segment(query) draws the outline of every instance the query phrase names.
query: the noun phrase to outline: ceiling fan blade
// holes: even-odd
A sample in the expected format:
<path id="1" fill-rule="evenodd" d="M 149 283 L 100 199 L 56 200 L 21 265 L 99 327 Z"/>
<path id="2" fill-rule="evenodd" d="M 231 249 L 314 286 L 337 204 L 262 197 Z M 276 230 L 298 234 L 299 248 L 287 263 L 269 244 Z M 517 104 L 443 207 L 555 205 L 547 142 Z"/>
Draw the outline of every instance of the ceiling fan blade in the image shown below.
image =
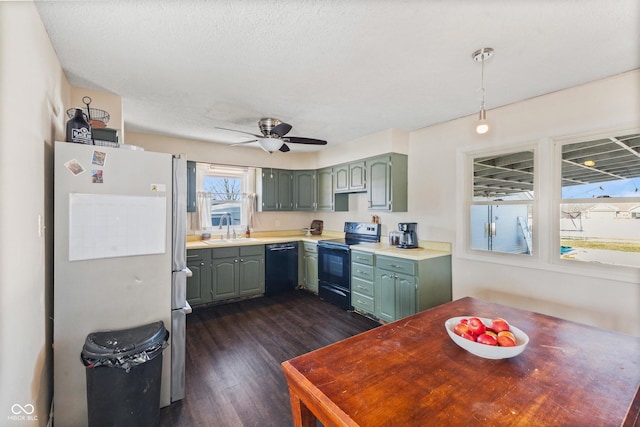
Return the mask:
<path id="1" fill-rule="evenodd" d="M 258 135 L 248 132 L 232 129 L 220 127 L 213 127 L 216 129 L 226 130 L 229 131 L 241 133 L 253 136 L 258 138 L 262 138 L 264 136 L 262 135 Z"/>
<path id="2" fill-rule="evenodd" d="M 270 133 L 278 135 L 280 137 L 282 137 L 288 133 L 292 128 L 293 127 L 289 124 L 283 122 L 271 129 Z"/>
<path id="3" fill-rule="evenodd" d="M 283 143 L 283 144 L 279 149 L 279 151 L 284 152 L 289 152 L 290 150 L 290 149 L 287 145 Z"/>
<path id="4" fill-rule="evenodd" d="M 289 137 L 285 138 L 286 142 L 305 144 L 318 145 L 326 145 L 327 141 L 318 139 L 299 137 Z"/>
<path id="5" fill-rule="evenodd" d="M 241 142 L 233 143 L 228 145 L 232 146 L 242 145 L 255 142 L 259 141 L 254 139 L 254 140 L 245 141 Z"/>

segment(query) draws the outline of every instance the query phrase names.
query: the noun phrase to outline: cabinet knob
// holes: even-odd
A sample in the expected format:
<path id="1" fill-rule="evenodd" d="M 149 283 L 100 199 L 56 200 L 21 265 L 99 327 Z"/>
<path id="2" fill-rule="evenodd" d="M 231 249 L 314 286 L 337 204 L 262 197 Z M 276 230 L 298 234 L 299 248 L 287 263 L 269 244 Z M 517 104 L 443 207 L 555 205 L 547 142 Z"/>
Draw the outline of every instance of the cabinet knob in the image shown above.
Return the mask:
<path id="1" fill-rule="evenodd" d="M 240 262 L 244 262 L 244 259 L 240 259 Z"/>
<path id="2" fill-rule="evenodd" d="M 238 263 L 238 259 L 235 259 L 234 262 L 237 263 Z"/>
<path id="3" fill-rule="evenodd" d="M 206 264 L 203 262 L 201 262 L 200 265 L 203 266 Z"/>

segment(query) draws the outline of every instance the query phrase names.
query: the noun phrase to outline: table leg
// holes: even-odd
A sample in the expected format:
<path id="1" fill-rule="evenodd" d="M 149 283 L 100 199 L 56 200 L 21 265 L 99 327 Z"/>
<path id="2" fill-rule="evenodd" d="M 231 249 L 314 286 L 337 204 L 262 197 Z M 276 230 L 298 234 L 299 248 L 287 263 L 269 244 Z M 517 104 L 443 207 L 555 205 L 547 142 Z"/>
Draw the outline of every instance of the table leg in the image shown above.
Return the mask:
<path id="1" fill-rule="evenodd" d="M 296 393 L 290 388 L 289 389 L 290 398 L 293 420 L 294 427 L 316 427 L 316 417 L 302 401 Z"/>

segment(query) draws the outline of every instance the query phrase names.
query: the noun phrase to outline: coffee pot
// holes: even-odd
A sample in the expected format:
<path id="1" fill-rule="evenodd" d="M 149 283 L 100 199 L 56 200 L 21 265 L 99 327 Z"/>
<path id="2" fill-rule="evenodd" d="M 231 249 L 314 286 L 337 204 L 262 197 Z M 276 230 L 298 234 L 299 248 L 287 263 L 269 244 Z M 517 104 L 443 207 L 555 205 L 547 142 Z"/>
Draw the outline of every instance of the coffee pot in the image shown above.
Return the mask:
<path id="1" fill-rule="evenodd" d="M 418 223 L 412 222 L 408 223 L 398 223 L 398 229 L 400 232 L 400 237 L 399 241 L 398 248 L 409 249 L 418 247 L 417 224 Z"/>

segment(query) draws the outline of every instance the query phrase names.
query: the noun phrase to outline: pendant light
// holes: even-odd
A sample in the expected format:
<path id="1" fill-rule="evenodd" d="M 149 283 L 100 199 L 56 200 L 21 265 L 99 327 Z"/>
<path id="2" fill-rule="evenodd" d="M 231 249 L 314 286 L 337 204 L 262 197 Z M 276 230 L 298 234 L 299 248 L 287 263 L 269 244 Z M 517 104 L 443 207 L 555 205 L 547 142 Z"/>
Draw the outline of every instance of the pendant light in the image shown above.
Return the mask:
<path id="1" fill-rule="evenodd" d="M 491 48 L 481 48 L 473 53 L 472 57 L 475 62 L 481 62 L 481 102 L 478 122 L 476 124 L 476 133 L 481 134 L 487 133 L 490 129 L 489 123 L 486 119 L 485 100 L 484 75 L 484 62 L 493 56 L 494 50 Z"/>

